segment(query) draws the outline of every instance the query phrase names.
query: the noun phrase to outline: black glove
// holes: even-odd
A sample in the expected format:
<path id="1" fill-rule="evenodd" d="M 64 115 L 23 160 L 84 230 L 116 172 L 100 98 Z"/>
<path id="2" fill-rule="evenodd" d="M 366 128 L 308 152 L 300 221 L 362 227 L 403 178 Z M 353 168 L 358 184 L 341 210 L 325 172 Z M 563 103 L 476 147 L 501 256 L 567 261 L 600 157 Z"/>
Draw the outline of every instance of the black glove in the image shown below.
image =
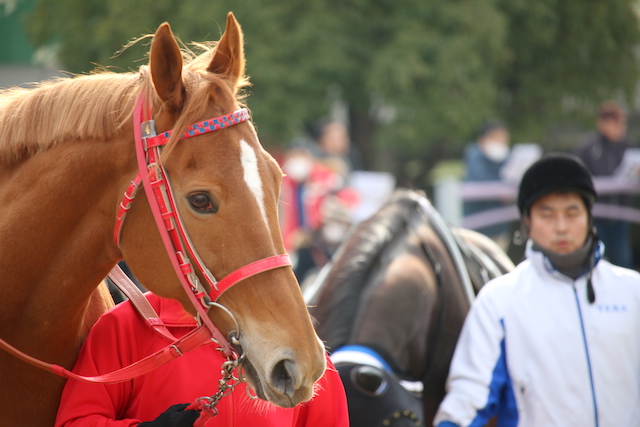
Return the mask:
<path id="1" fill-rule="evenodd" d="M 143 422 L 138 425 L 141 427 L 192 427 L 194 422 L 199 418 L 200 412 L 196 410 L 185 410 L 190 404 L 178 404 L 170 407 L 164 412 L 159 415 L 154 421 L 147 422 Z"/>

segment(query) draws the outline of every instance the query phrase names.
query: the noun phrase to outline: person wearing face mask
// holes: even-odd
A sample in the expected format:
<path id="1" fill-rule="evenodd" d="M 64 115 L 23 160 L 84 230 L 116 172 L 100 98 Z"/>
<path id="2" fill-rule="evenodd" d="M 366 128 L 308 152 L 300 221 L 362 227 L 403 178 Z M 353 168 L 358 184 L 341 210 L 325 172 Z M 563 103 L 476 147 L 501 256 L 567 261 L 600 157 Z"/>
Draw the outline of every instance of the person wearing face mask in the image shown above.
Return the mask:
<path id="1" fill-rule="evenodd" d="M 346 185 L 343 175 L 330 166 L 327 162 L 321 160 L 314 156 L 308 146 L 300 144 L 289 149 L 282 160 L 282 168 L 284 175 L 282 180 L 279 215 L 285 248 L 294 258 L 294 273 L 301 284 L 315 273 L 326 263 L 346 232 L 351 222 L 350 209 L 358 203 L 358 195 Z"/>
<path id="2" fill-rule="evenodd" d="M 499 426 L 560 426 L 564 427 L 637 426 L 640 418 L 640 273 L 616 266 L 603 259 L 605 249 L 593 225 L 592 207 L 597 196 L 590 173 L 580 158 L 566 154 L 550 154 L 537 161 L 523 174 L 517 199 L 524 233 L 528 235 L 526 258 L 512 271 L 489 282 L 481 289 L 468 314 L 457 343 L 447 379 L 447 393 L 433 422 L 436 427 L 484 426 L 495 415 Z"/>
<path id="3" fill-rule="evenodd" d="M 506 162 L 510 153 L 510 135 L 505 125 L 498 121 L 491 121 L 484 124 L 478 133 L 477 140 L 466 147 L 464 157 L 466 173 L 464 181 L 469 182 L 482 182 L 501 181 L 500 171 Z M 476 230 L 494 239 L 503 249 L 507 250 L 510 240 L 510 234 L 511 228 L 510 224 L 506 223 L 484 227 Z M 484 200 L 480 201 L 465 201 L 463 208 L 464 216 L 504 206 L 503 202 L 499 200 Z"/>

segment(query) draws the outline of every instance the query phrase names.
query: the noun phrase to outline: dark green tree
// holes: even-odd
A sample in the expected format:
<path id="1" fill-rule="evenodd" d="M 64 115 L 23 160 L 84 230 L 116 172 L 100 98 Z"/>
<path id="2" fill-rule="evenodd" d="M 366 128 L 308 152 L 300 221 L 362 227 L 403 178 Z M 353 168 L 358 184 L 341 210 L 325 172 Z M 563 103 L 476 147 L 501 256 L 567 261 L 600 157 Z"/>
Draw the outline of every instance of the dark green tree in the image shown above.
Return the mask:
<path id="1" fill-rule="evenodd" d="M 339 98 L 347 104 L 354 142 L 362 149 L 368 167 L 399 172 L 408 160 L 418 161 L 424 171 L 443 157 L 459 156 L 462 147 L 482 121 L 494 117 L 505 117 L 517 139 L 543 141 L 552 126 L 590 116 L 599 100 L 615 97 L 630 100 L 638 78 L 635 50 L 640 38 L 634 0 L 599 1 L 595 0 L 363 0 L 215 1 L 193 0 L 40 0 L 30 23 L 31 34 L 38 44 L 57 43 L 61 62 L 72 72 L 86 72 L 98 64 L 128 71 L 145 62 L 146 43 L 142 42 L 111 58 L 129 40 L 154 31 L 160 22 L 169 21 L 175 33 L 184 41 L 218 40 L 228 11 L 232 10 L 245 30 L 248 69 L 253 85 L 249 101 L 264 144 L 282 146 L 305 130 L 305 125 L 328 113 L 332 102 Z"/>
<path id="2" fill-rule="evenodd" d="M 640 28 L 638 17 L 637 2 L 630 0 L 603 1 L 593 0 L 542 0 L 534 2 L 523 0 L 500 0 L 500 8 L 508 18 L 509 27 L 507 43 L 511 53 L 509 62 L 501 72 L 499 80 L 501 95 L 500 109 L 513 127 L 524 137 L 534 140 L 544 139 L 549 127 L 567 121 L 593 122 L 597 105 L 604 100 L 613 98 L 632 106 L 636 90 L 639 67 L 636 51 L 640 42 Z"/>

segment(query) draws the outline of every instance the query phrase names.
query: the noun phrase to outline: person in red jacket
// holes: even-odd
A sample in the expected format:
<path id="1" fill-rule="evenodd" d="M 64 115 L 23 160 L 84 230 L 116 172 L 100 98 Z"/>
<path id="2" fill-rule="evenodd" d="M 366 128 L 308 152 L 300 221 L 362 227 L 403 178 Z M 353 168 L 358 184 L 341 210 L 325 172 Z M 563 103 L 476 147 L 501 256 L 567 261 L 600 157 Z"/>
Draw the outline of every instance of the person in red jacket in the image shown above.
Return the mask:
<path id="1" fill-rule="evenodd" d="M 63 391 L 55 426 L 60 427 L 118 426 L 163 427 L 191 427 L 200 413 L 194 410 L 185 410 L 188 404 L 201 397 L 213 395 L 217 390 L 224 358 L 213 344 L 198 348 L 140 377 L 119 384 L 93 384 L 71 379 L 67 381 Z M 264 401 L 252 399 L 248 396 L 245 383 L 239 384 L 232 393 L 220 400 L 217 407 L 219 414 L 207 422 L 206 427 L 225 426 L 297 427 L 326 426 L 348 427 L 349 423 L 345 393 L 342 382 L 331 362 L 327 358 L 327 370 L 316 386 L 316 394 L 310 401 L 289 409 L 281 408 Z M 94 326 L 82 347 L 73 372 L 87 376 L 102 374 L 130 364 L 166 346 L 167 340 L 149 328 L 127 300 L 104 314 Z M 194 318 L 186 312 L 178 302 L 147 293 L 147 298 L 162 320 L 176 337 L 182 337 L 196 326 Z"/>

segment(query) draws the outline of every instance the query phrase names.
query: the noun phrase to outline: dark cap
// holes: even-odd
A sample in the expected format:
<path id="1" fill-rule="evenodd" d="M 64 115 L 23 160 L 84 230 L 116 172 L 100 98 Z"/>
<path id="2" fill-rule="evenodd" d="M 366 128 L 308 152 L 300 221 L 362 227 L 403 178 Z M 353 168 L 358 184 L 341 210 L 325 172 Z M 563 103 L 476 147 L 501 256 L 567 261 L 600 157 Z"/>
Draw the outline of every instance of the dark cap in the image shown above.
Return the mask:
<path id="1" fill-rule="evenodd" d="M 502 129 L 507 130 L 506 126 L 501 120 L 493 119 L 483 123 L 482 126 L 478 129 L 476 137 L 477 139 L 481 139 L 488 134 L 496 130 Z"/>
<path id="2" fill-rule="evenodd" d="M 524 174 L 520 183 L 517 204 L 521 215 L 525 214 L 536 200 L 545 195 L 555 192 L 576 192 L 584 198 L 587 208 L 591 207 L 596 197 L 596 193 L 590 173 L 586 166 L 578 157 L 569 154 L 555 153 L 546 156 L 531 165 Z"/>

